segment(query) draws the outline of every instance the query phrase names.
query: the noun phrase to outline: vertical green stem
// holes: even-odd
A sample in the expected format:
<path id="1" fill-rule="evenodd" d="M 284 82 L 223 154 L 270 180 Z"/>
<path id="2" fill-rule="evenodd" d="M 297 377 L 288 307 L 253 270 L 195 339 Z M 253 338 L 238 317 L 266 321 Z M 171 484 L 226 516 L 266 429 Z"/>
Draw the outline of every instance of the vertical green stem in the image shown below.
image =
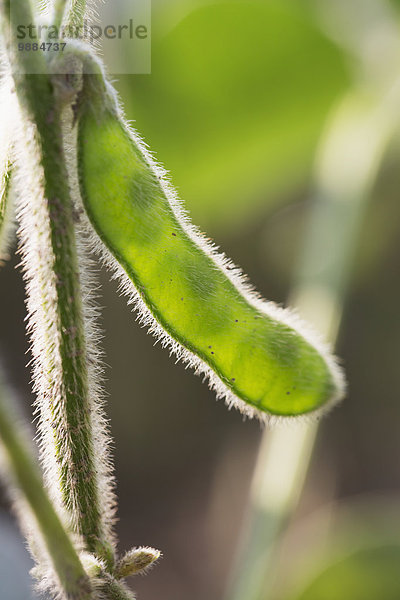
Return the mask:
<path id="1" fill-rule="evenodd" d="M 49 265 L 49 273 L 44 272 L 42 265 L 29 264 L 35 259 L 25 256 L 26 267 L 31 306 L 40 307 L 31 309 L 33 337 L 40 336 L 45 339 L 44 349 L 36 353 L 36 376 L 41 378 L 42 383 L 38 390 L 42 416 L 42 426 L 50 430 L 43 446 L 47 445 L 49 437 L 53 437 L 55 455 L 58 467 L 57 481 L 48 481 L 49 488 L 56 485 L 60 487 L 63 504 L 71 518 L 74 530 L 82 536 L 86 549 L 110 561 L 112 552 L 103 521 L 93 440 L 92 411 L 88 390 L 87 353 L 84 331 L 80 281 L 73 217 L 73 209 L 63 148 L 60 115 L 52 83 L 46 72 L 40 52 L 18 52 L 15 33 L 19 24 L 32 22 L 32 15 L 27 0 L 14 1 L 10 12 L 10 1 L 2 1 L 3 17 L 9 18 L 10 30 L 8 53 L 11 58 L 16 89 L 27 131 L 27 142 L 31 142 L 30 150 L 37 153 L 35 171 L 41 173 L 39 184 L 42 188 L 37 207 L 33 201 L 36 190 L 32 189 L 32 208 L 25 207 L 25 236 L 29 238 L 28 223 L 32 234 L 39 231 L 38 239 L 46 242 L 39 252 L 39 262 Z M 50 413 L 51 424 L 44 422 Z M 29 246 L 29 239 L 25 239 L 23 247 Z M 39 310 L 41 315 L 39 322 L 36 314 Z M 47 446 L 42 453 L 49 453 Z M 38 281 L 32 282 L 38 273 Z M 32 159 L 27 155 L 26 162 Z"/>
<path id="2" fill-rule="evenodd" d="M 59 28 L 61 26 L 63 19 L 68 0 L 55 0 L 53 4 L 53 24 L 57 27 Z"/>
<path id="3" fill-rule="evenodd" d="M 14 216 L 10 193 L 11 174 L 12 168 L 11 154 L 14 132 L 13 128 L 15 112 L 15 102 L 13 102 L 11 80 L 4 72 L 0 76 L 0 114 L 7 112 L 7 119 L 0 119 L 0 138 L 1 142 L 0 149 L 0 264 L 2 259 L 7 257 L 8 244 L 10 236 L 10 231 Z M 4 69 L 3 61 L 1 59 L 0 64 L 0 70 Z"/>
<path id="4" fill-rule="evenodd" d="M 6 217 L 8 196 L 9 192 L 9 188 L 11 175 L 11 164 L 9 160 L 5 166 L 4 172 L 0 174 L 0 232 L 4 224 Z"/>
<path id="5" fill-rule="evenodd" d="M 7 228 L 10 217 L 10 211 L 9 202 L 10 204 L 9 192 L 11 176 L 11 162 L 8 160 L 4 166 L 4 171 L 0 173 L 0 261 L 1 261 L 7 245 Z"/>
<path id="6" fill-rule="evenodd" d="M 400 98 L 399 82 L 395 82 L 383 97 L 369 94 L 362 90 L 354 92 L 339 106 L 323 140 L 316 172 L 316 192 L 305 237 L 305 244 L 291 297 L 301 316 L 311 322 L 334 345 L 339 327 L 343 303 L 358 232 L 370 190 L 375 179 L 383 153 L 397 117 L 397 108 Z M 232 600 L 266 600 L 273 597 L 274 581 L 274 551 L 280 535 L 296 505 L 303 486 L 317 431 L 317 422 L 304 422 L 286 426 L 277 426 L 264 434 L 258 457 L 252 486 L 248 518 L 244 530 L 227 599 Z"/>
<path id="7" fill-rule="evenodd" d="M 66 597 L 72 600 L 90 600 L 92 596 L 90 583 L 72 543 L 51 503 L 49 498 L 44 489 L 37 466 L 31 458 L 31 454 L 15 428 L 15 419 L 11 418 L 10 411 L 4 400 L 5 388 L 0 379 L 0 439 L 13 483 L 23 493 L 35 520 L 40 534 L 44 541 L 45 546 Z"/>
<path id="8" fill-rule="evenodd" d="M 99 588 L 103 593 L 106 600 L 135 600 L 134 596 L 131 591 L 126 588 L 124 584 L 118 581 L 106 574 L 104 578 L 104 582 Z"/>

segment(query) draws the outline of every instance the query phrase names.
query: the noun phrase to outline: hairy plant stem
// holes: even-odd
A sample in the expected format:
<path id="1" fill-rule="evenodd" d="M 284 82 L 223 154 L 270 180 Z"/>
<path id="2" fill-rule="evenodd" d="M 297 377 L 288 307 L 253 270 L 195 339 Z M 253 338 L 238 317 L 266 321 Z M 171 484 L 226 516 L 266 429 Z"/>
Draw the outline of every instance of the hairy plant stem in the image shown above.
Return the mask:
<path id="1" fill-rule="evenodd" d="M 10 477 L 14 486 L 22 492 L 35 519 L 39 531 L 58 578 L 67 598 L 73 600 L 92 600 L 91 585 L 69 536 L 65 530 L 44 488 L 37 466 L 31 457 L 31 453 L 16 428 L 15 421 L 10 415 L 10 407 L 6 405 L 4 396 L 9 394 L 4 385 L 0 375 L 0 440 L 2 444 Z"/>
<path id="2" fill-rule="evenodd" d="M 12 101 L 11 84 L 10 78 L 4 72 L 4 66 L 2 57 L 0 57 L 0 114 L 7 112 L 9 118 L 0 120 L 0 137 L 1 141 L 0 152 L 0 265 L 2 260 L 8 257 L 8 249 L 13 227 L 14 215 L 14 210 L 12 199 L 10 194 L 12 165 L 11 157 L 14 132 L 14 112 L 15 102 Z"/>
<path id="3" fill-rule="evenodd" d="M 70 37 L 79 37 L 76 35 L 76 30 L 82 26 L 86 10 L 86 0 L 55 0 L 53 7 L 53 22 L 56 27 L 64 27 Z"/>
<path id="4" fill-rule="evenodd" d="M 59 28 L 61 26 L 68 1 L 69 0 L 55 0 L 53 4 L 53 25 Z"/>
<path id="5" fill-rule="evenodd" d="M 4 173 L 0 174 L 1 179 L 0 184 L 0 232 L 5 222 L 7 209 L 7 204 L 9 197 L 9 191 L 11 175 L 11 163 L 9 160 L 5 166 Z"/>
<path id="6" fill-rule="evenodd" d="M 9 196 L 12 166 L 10 161 L 8 160 L 4 167 L 4 172 L 0 174 L 0 265 L 7 246 L 7 234 L 8 222 L 10 219 L 10 200 Z"/>
<path id="7" fill-rule="evenodd" d="M 104 578 L 104 582 L 101 586 L 100 589 L 107 599 L 108 600 L 135 600 L 134 595 L 126 588 L 124 584 L 116 580 L 112 577 L 106 574 L 105 574 Z"/>
<path id="8" fill-rule="evenodd" d="M 396 81 L 382 95 L 361 89 L 348 95 L 335 113 L 322 142 L 320 156 L 316 170 L 316 191 L 305 238 L 305 242 L 291 297 L 301 316 L 311 322 L 333 345 L 336 340 L 357 237 L 368 197 L 397 117 L 397 109 L 400 98 L 400 82 Z M 276 427 L 264 433 L 254 475 L 248 512 L 226 599 L 231 600 L 268 600 L 274 598 L 280 581 L 275 581 L 276 565 L 276 548 L 279 538 L 296 506 L 302 490 L 318 428 L 318 422 L 302 422 L 289 427 Z"/>
<path id="9" fill-rule="evenodd" d="M 15 34 L 18 24 L 32 22 L 32 15 L 27 0 L 17 0 L 10 11 L 10 1 L 2 1 L 3 17 L 9 19 L 10 31 L 8 50 L 17 94 L 23 117 L 33 132 L 34 144 L 38 154 L 37 163 L 40 168 L 43 192 L 39 209 L 46 222 L 33 224 L 36 229 L 43 227 L 48 229 L 48 248 L 41 248 L 42 260 L 50 264 L 50 281 L 45 281 L 46 274 L 40 273 L 41 280 L 29 288 L 31 294 L 42 294 L 39 300 L 43 317 L 40 326 L 47 325 L 47 331 L 39 333 L 46 339 L 46 356 L 41 352 L 36 355 L 36 374 L 41 373 L 42 385 L 39 402 L 43 422 L 50 413 L 51 423 L 46 426 L 51 428 L 58 471 L 58 481 L 48 481 L 49 486 L 59 485 L 64 507 L 69 515 L 74 531 L 82 537 L 85 549 L 102 558 L 110 565 L 113 560 L 112 542 L 107 537 L 102 519 L 101 501 L 96 472 L 90 402 L 88 393 L 87 354 L 83 318 L 79 270 L 74 229 L 73 211 L 62 141 L 60 113 L 52 83 L 40 52 L 18 52 Z M 33 277 L 40 266 L 33 265 L 33 276 L 26 267 L 28 279 Z M 33 313 L 31 329 L 39 328 Z M 38 304 L 38 298 L 31 298 L 31 302 Z M 43 290 L 47 286 L 47 295 Z"/>
<path id="10" fill-rule="evenodd" d="M 76 36 L 77 31 L 82 25 L 86 10 L 86 0 L 55 0 L 53 8 L 53 22 L 56 27 L 63 27 L 67 31 L 69 36 L 72 37 Z"/>

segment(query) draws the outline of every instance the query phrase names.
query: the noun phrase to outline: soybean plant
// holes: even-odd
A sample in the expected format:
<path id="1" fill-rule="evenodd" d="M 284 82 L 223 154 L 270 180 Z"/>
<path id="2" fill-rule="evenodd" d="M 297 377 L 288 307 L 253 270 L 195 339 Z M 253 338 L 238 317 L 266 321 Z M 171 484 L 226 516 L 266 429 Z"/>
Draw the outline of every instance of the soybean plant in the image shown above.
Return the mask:
<path id="1" fill-rule="evenodd" d="M 2 74 L 3 102 L 10 112 L 5 121 L 0 170 L 0 228 L 5 231 L 14 216 L 9 202 L 10 172 L 14 191 L 19 243 L 27 294 L 28 330 L 32 343 L 34 388 L 39 419 L 40 452 L 45 488 L 39 493 L 52 519 L 44 519 L 29 488 L 41 489 L 37 481 L 18 476 L 30 461 L 23 445 L 15 450 L 12 421 L 0 420 L 0 430 L 13 486 L 19 489 L 33 516 L 27 534 L 37 566 L 34 572 L 41 586 L 58 598 L 119 600 L 133 596 L 120 580 L 147 567 L 159 557 L 159 552 L 150 548 L 136 548 L 119 558 L 113 529 L 116 504 L 108 427 L 103 412 L 97 324 L 89 252 L 94 249 L 117 277 L 144 325 L 177 357 L 207 377 L 217 396 L 251 417 L 256 416 L 262 421 L 323 412 L 343 396 L 344 376 L 327 348 L 294 313 L 261 299 L 237 268 L 193 227 L 166 176 L 136 132 L 128 126 L 116 93 L 105 74 L 104 67 L 92 47 L 68 38 L 64 53 L 18 53 L 15 33 L 20 23 L 34 22 L 28 0 L 15 1 L 11 12 L 8 0 L 1 0 L 3 37 L 7 41 Z M 84 2 L 71 2 L 64 14 L 63 2 L 56 2 L 54 22 L 77 22 L 84 13 Z M 55 535 L 64 540 L 65 556 L 56 550 Z"/>

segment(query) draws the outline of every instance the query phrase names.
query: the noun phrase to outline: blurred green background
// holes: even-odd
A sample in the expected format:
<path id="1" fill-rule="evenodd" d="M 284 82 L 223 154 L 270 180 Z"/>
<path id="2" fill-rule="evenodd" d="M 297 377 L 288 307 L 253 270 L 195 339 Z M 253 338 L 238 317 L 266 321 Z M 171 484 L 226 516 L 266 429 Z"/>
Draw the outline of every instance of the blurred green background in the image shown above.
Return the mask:
<path id="1" fill-rule="evenodd" d="M 375 0 L 266 0 L 252 1 L 152 0 L 152 74 L 117 77 L 116 84 L 128 116 L 168 171 L 194 221 L 245 271 L 264 297 L 284 304 L 293 280 L 315 181 L 316 152 L 327 123 L 340 98 L 355 85 L 365 82 L 379 94 L 391 70 L 400 70 L 395 36 L 400 36 L 400 2 Z M 323 421 L 303 497 L 283 539 L 276 600 L 394 600 L 400 598 L 400 405 L 399 401 L 400 299 L 400 138 L 395 128 L 367 206 L 353 265 L 338 346 L 349 379 L 348 398 Z M 193 374 L 174 362 L 140 327 L 104 271 L 99 270 L 106 364 L 107 411 L 114 436 L 121 550 L 134 545 L 151 545 L 161 549 L 165 556 L 149 576 L 131 582 L 141 600 L 221 600 L 244 514 L 250 480 L 261 433 L 260 426 L 226 409 Z M 10 379 L 18 391 L 28 416 L 32 400 L 24 328 L 25 306 L 16 257 L 1 272 L 0 344 Z M 129 16 L 129 3 L 118 2 L 118 9 Z"/>

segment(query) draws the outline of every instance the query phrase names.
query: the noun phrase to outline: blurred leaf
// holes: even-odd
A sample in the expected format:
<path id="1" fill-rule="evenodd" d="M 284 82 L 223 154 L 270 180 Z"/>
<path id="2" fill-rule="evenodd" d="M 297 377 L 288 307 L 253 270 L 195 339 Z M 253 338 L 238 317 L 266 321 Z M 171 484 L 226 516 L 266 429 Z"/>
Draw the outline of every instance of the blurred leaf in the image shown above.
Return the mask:
<path id="1" fill-rule="evenodd" d="M 20 533 L 9 516 L 0 509 L 0 582 L 1 598 L 5 600 L 38 600 L 38 597 L 31 589 L 33 582 L 29 576 L 29 572 L 33 565 L 33 563 L 26 549 Z"/>
<path id="2" fill-rule="evenodd" d="M 289 190 L 305 179 L 312 163 L 313 152 L 326 116 L 334 100 L 347 86 L 348 80 L 342 52 L 330 41 L 295 6 L 268 1 L 218 3 L 195 10 L 181 21 L 164 39 L 153 41 L 152 76 L 135 76 L 130 91 L 132 95 L 128 113 L 136 119 L 138 128 L 159 158 L 172 173 L 173 178 L 195 219 L 203 225 L 234 227 L 263 207 L 274 194 Z"/>
<path id="3" fill-rule="evenodd" d="M 398 600 L 400 596 L 400 545 L 384 545 L 382 546 L 361 549 L 351 555 L 331 565 L 315 579 L 304 592 L 297 596 L 295 600 L 384 600 Z"/>

